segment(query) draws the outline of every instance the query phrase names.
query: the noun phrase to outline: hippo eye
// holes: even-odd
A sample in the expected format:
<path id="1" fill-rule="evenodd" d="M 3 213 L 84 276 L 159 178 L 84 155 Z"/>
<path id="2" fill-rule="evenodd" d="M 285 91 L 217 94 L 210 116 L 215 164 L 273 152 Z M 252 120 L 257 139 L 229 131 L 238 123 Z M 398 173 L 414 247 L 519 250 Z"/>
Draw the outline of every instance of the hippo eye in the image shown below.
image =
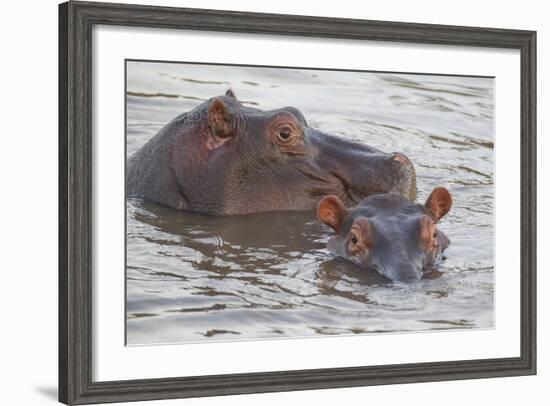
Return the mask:
<path id="1" fill-rule="evenodd" d="M 278 129 L 276 134 L 278 139 L 281 143 L 288 143 L 292 138 L 293 130 L 289 127 L 285 126 Z"/>
<path id="2" fill-rule="evenodd" d="M 350 239 L 353 244 L 357 244 L 358 243 L 358 239 L 356 235 L 355 234 L 351 234 L 351 235 Z"/>
<path id="3" fill-rule="evenodd" d="M 437 238 L 437 231 L 434 231 L 433 236 L 434 239 Z"/>
<path id="4" fill-rule="evenodd" d="M 290 138 L 292 132 L 290 128 L 286 127 L 280 129 L 278 135 L 280 139 L 286 140 L 289 138 Z"/>
<path id="5" fill-rule="evenodd" d="M 294 128 L 289 125 L 283 125 L 281 126 L 275 130 L 275 133 L 277 140 L 280 144 L 284 144 L 286 145 L 291 143 L 296 139 L 295 134 Z"/>

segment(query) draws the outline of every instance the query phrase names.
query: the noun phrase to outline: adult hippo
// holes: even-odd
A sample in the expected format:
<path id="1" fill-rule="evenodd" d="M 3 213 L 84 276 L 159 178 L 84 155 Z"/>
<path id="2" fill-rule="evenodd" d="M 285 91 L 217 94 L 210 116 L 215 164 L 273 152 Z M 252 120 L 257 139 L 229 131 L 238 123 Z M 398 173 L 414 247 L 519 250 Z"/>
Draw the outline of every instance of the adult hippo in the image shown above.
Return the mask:
<path id="1" fill-rule="evenodd" d="M 451 209 L 452 199 L 447 189 L 439 187 L 434 189 L 424 205 L 414 203 L 396 194 L 382 194 L 369 197 L 361 201 L 355 208 L 348 210 L 338 196 L 325 196 L 319 203 L 317 213 L 320 220 L 335 230 L 336 235 L 328 241 L 328 249 L 338 256 L 346 258 L 362 268 L 370 268 L 395 281 L 409 281 L 418 279 L 442 258 L 442 254 L 450 242 L 443 232 L 437 229 L 436 223 Z"/>
<path id="2" fill-rule="evenodd" d="M 407 157 L 398 153 L 388 154 L 371 147 L 329 135 L 308 126 L 302 113 L 291 106 L 269 111 L 247 107 L 238 101 L 230 89 L 225 95 L 210 99 L 191 111 L 176 117 L 129 159 L 127 167 L 127 196 L 145 198 L 178 209 L 216 215 L 232 215 L 281 210 L 310 210 L 315 208 L 319 198 L 328 195 L 336 195 L 347 205 L 355 204 L 365 197 L 376 193 L 393 192 L 414 200 L 416 193 L 416 180 L 413 165 Z"/>

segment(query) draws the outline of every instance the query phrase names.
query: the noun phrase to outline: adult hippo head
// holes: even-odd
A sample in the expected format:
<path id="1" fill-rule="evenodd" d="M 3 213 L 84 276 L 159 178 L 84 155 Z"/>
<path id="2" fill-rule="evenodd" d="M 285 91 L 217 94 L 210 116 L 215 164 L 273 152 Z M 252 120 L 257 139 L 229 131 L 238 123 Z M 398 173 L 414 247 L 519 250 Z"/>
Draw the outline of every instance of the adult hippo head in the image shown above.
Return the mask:
<path id="1" fill-rule="evenodd" d="M 320 220 L 334 229 L 337 234 L 328 241 L 328 249 L 335 254 L 350 260 L 360 267 L 374 269 L 385 276 L 395 281 L 408 281 L 418 279 L 438 261 L 450 242 L 443 232 L 437 229 L 436 223 L 450 210 L 452 199 L 447 189 L 439 187 L 434 189 L 424 205 L 414 203 L 396 194 L 382 194 L 369 197 L 361 201 L 355 208 L 348 210 L 338 196 L 327 196 L 319 202 L 317 215 Z"/>
<path id="2" fill-rule="evenodd" d="M 335 137 L 309 127 L 302 113 L 295 108 L 289 107 L 268 111 L 247 107 L 240 103 L 230 89 L 224 96 L 213 98 L 194 109 L 175 118 L 129 159 L 127 167 L 127 193 L 129 197 L 142 197 L 178 209 L 216 215 L 229 215 L 281 210 L 313 210 L 320 198 L 327 195 L 336 195 L 347 205 L 353 205 L 365 197 L 376 193 L 393 192 L 414 200 L 416 192 L 415 172 L 412 164 L 407 157 L 398 153 L 388 154 L 371 147 Z"/>

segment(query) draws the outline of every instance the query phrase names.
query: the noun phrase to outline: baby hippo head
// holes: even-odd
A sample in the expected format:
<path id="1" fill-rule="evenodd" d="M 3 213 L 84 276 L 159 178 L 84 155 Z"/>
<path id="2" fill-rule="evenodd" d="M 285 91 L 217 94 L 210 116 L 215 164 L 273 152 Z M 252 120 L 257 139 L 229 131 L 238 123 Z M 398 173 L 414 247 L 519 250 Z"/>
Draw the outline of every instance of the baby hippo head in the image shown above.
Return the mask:
<path id="1" fill-rule="evenodd" d="M 328 242 L 328 247 L 331 252 L 352 261 L 361 268 L 370 268 L 395 281 L 410 281 L 418 279 L 442 257 L 442 253 L 451 242 L 437 227 L 438 221 L 449 212 L 453 200 L 447 189 L 440 187 L 433 190 L 424 205 L 411 202 L 402 196 L 390 193 L 374 195 L 362 200 L 357 206 L 348 210 L 338 196 L 326 196 L 319 202 L 317 212 L 318 218 L 337 232 Z"/>

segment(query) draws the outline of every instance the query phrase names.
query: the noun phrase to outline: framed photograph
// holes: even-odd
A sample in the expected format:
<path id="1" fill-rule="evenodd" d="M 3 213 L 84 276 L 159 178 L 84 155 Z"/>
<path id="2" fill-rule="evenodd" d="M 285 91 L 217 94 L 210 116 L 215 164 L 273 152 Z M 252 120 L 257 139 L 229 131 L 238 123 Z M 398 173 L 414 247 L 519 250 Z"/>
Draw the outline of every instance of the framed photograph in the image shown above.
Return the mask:
<path id="1" fill-rule="evenodd" d="M 525 375 L 536 374 L 536 32 L 528 31 L 99 3 L 70 2 L 59 5 L 59 400 L 68 405 Z"/>

